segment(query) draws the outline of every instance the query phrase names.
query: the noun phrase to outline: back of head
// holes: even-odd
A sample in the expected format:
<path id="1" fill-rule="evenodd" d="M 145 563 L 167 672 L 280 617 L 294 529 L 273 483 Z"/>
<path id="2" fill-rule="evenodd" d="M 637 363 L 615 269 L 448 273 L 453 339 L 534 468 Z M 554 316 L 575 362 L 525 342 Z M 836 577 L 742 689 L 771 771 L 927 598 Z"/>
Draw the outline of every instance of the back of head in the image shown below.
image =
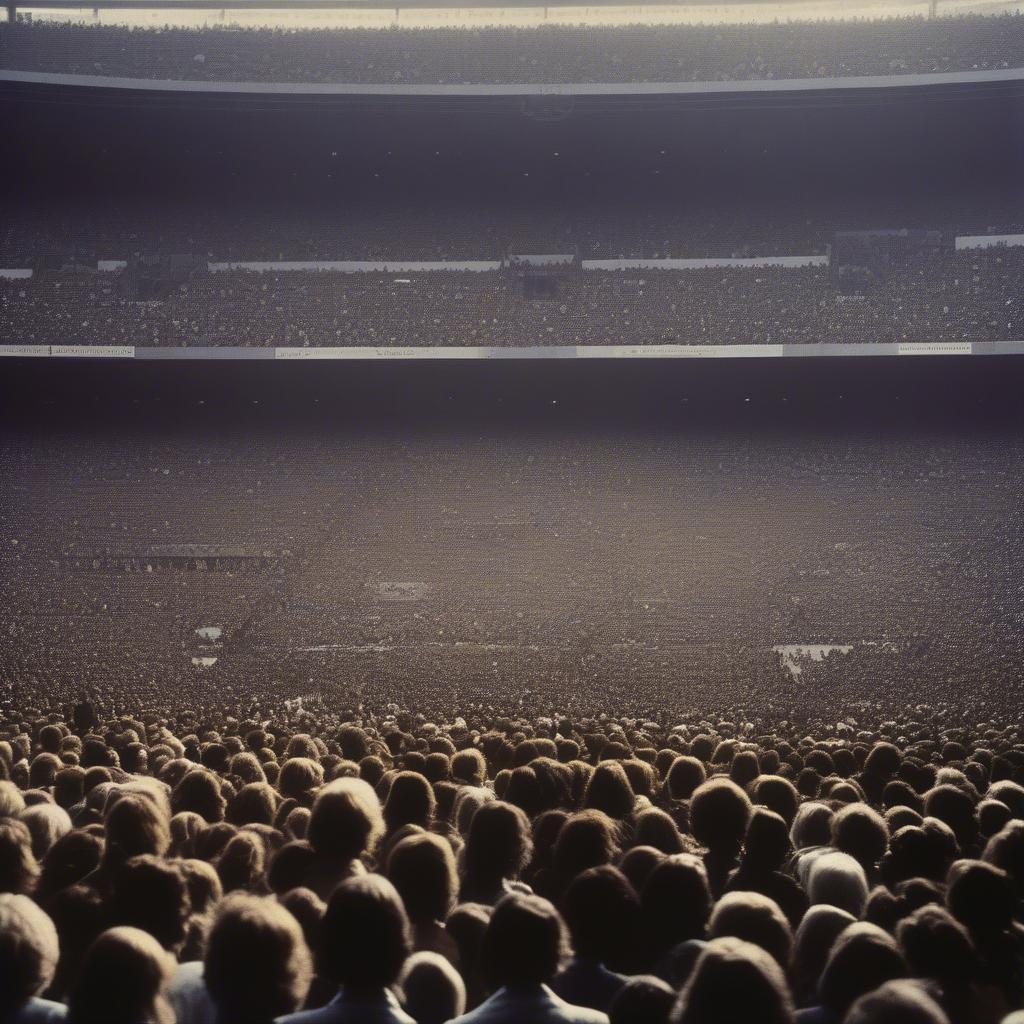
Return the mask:
<path id="1" fill-rule="evenodd" d="M 152 934 L 166 950 L 174 951 L 184 942 L 191 903 L 185 877 L 176 865 L 151 855 L 143 855 L 129 859 L 118 871 L 115 884 L 111 892 L 110 907 L 113 921 L 121 925 L 130 925 Z"/>
<path id="2" fill-rule="evenodd" d="M 736 938 L 726 937 L 712 940 L 701 954 L 688 981 L 679 996 L 670 1019 L 673 1024 L 735 1024 L 754 1020 L 759 1024 L 793 1024 L 794 1012 L 785 977 L 777 962 L 760 947 Z"/>
<path id="3" fill-rule="evenodd" d="M 641 894 L 644 927 L 655 954 L 664 954 L 673 946 L 688 939 L 703 938 L 713 902 L 703 861 L 693 855 L 679 854 L 664 859 L 650 872 Z"/>
<path id="4" fill-rule="evenodd" d="M 414 824 L 426 829 L 431 825 L 436 805 L 436 799 L 429 783 L 423 775 L 415 771 L 402 771 L 397 774 L 392 781 L 384 808 L 384 818 L 389 832 L 408 824 Z"/>
<path id="5" fill-rule="evenodd" d="M 788 968 L 792 947 L 792 931 L 785 916 L 776 902 L 759 893 L 738 891 L 725 894 L 715 906 L 708 927 L 708 938 L 735 937 L 757 945 L 770 954 L 784 970 Z"/>
<path id="6" fill-rule="evenodd" d="M 951 866 L 948 877 L 947 907 L 971 932 L 997 932 L 1009 927 L 1013 916 L 1013 888 L 1006 872 L 985 862 L 974 860 L 958 860 Z"/>
<path id="7" fill-rule="evenodd" d="M 667 1024 L 676 996 L 675 992 L 664 980 L 652 975 L 632 976 L 619 991 L 612 1001 L 609 1011 L 610 1024 Z"/>
<path id="8" fill-rule="evenodd" d="M 420 833 L 403 839 L 395 845 L 388 858 L 387 875 L 397 890 L 413 923 L 444 920 L 453 905 L 457 892 L 457 879 L 455 861 L 450 844 L 440 837 L 429 833 Z"/>
<path id="9" fill-rule="evenodd" d="M 406 960 L 399 978 L 399 985 L 404 995 L 404 1008 L 420 1024 L 442 1024 L 459 1016 L 466 1010 L 466 987 L 460 975 L 446 958 L 434 952 L 423 951 L 415 953 Z"/>
<path id="10" fill-rule="evenodd" d="M 939 1004 L 916 982 L 905 980 L 894 980 L 884 984 L 874 991 L 861 996 L 851 1007 L 844 1019 L 844 1024 L 950 1024 L 949 1019 Z"/>
<path id="11" fill-rule="evenodd" d="M 174 968 L 174 960 L 149 933 L 130 927 L 116 927 L 103 932 L 93 943 L 84 957 L 79 975 L 71 994 L 67 1019 L 72 1024 L 138 1024 L 139 1020 L 173 1021 L 173 1015 L 163 998 L 163 992 Z"/>
<path id="12" fill-rule="evenodd" d="M 482 804 L 473 815 L 466 844 L 464 865 L 467 876 L 490 878 L 515 877 L 528 862 L 532 849 L 529 821 L 518 807 L 499 801 Z"/>
<path id="13" fill-rule="evenodd" d="M 837 939 L 829 956 L 819 984 L 820 1002 L 836 1015 L 842 1015 L 856 999 L 886 982 L 906 975 L 906 964 L 894 939 L 879 927 L 865 922 L 859 922 L 846 928 Z"/>
<path id="14" fill-rule="evenodd" d="M 228 895 L 218 906 L 208 938 L 204 964 L 204 982 L 223 1020 L 261 1020 L 292 1012 L 300 1006 L 308 991 L 312 977 L 311 956 L 299 924 L 290 912 L 271 898 L 235 893 Z"/>
<path id="15" fill-rule="evenodd" d="M 966 928 L 941 906 L 930 904 L 919 908 L 899 922 L 896 931 L 897 940 L 910 968 L 916 976 L 934 979 L 947 987 L 970 983 L 975 965 L 974 947 Z"/>
<path id="16" fill-rule="evenodd" d="M 364 852 L 373 850 L 384 831 L 384 822 L 378 797 L 367 782 L 354 778 L 341 778 L 327 784 L 319 791 L 313 804 L 306 834 L 307 841 L 318 854 L 337 860 L 353 860 Z"/>
<path id="17" fill-rule="evenodd" d="M 690 807 L 691 827 L 694 837 L 711 851 L 725 851 L 738 850 L 742 842 L 752 809 L 749 798 L 736 784 L 723 777 L 715 777 L 698 787 L 693 794 Z"/>
<path id="18" fill-rule="evenodd" d="M 561 917 L 550 902 L 538 896 L 513 893 L 503 898 L 496 906 L 485 933 L 482 951 L 484 977 L 492 991 L 504 986 L 529 986 L 547 984 L 560 969 L 569 954 L 568 935 Z"/>
<path id="19" fill-rule="evenodd" d="M 783 863 L 791 848 L 789 830 L 785 820 L 781 815 L 762 807 L 756 807 L 751 816 L 747 829 L 744 845 L 744 863 L 761 870 L 777 870 Z"/>
<path id="20" fill-rule="evenodd" d="M 0 1019 L 4 1019 L 29 999 L 36 996 L 48 986 L 55 973 L 59 955 L 58 936 L 53 921 L 27 896 L 22 894 L 2 893 L 0 897 L 0 980 Z"/>
<path id="21" fill-rule="evenodd" d="M 323 921 L 323 952 L 325 967 L 339 984 L 358 990 L 376 990 L 393 984 L 411 947 L 411 930 L 400 896 L 391 883 L 380 875 L 368 874 L 349 878 L 339 884 L 331 895 Z"/>
<path id="22" fill-rule="evenodd" d="M 603 963 L 616 962 L 634 939 L 639 919 L 640 902 L 628 879 L 617 869 L 607 865 L 586 870 L 573 880 L 565 895 L 563 909 L 575 952 L 579 955 L 591 957 Z"/>
<path id="23" fill-rule="evenodd" d="M 862 915 L 868 894 L 867 880 L 862 865 L 846 853 L 835 852 L 816 857 L 810 867 L 807 884 L 808 897 L 812 905 L 823 903 L 838 907 L 858 917 Z"/>
<path id="24" fill-rule="evenodd" d="M 818 981 L 835 941 L 843 931 L 857 920 L 852 914 L 828 904 L 819 904 L 809 908 L 798 926 L 794 941 L 793 956 L 794 987 L 799 997 L 808 996 L 816 991 Z"/>

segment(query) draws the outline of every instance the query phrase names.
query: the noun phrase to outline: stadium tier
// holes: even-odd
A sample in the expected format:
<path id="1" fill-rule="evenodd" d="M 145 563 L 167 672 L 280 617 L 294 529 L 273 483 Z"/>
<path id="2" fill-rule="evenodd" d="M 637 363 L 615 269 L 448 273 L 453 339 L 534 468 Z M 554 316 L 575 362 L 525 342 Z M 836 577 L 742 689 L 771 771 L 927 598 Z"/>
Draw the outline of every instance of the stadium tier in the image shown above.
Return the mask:
<path id="1" fill-rule="evenodd" d="M 0 282 L 0 330 L 11 345 L 339 347 L 474 346 L 484 347 L 693 345 L 842 344 L 1020 341 L 1024 336 L 1019 300 L 1024 288 L 1024 246 L 889 255 L 876 263 L 876 253 L 838 265 L 822 257 L 809 265 L 702 266 L 669 270 L 650 265 L 615 269 L 589 269 L 586 264 L 508 264 L 499 269 L 469 270 L 454 269 L 373 271 L 196 269 L 170 261 L 136 262 L 123 271 L 57 270 Z"/>
<path id="2" fill-rule="evenodd" d="M 45 22 L 0 24 L 0 68 L 7 71 L 139 79 L 215 82 L 333 83 L 395 85 L 505 85 L 547 83 L 664 83 L 822 79 L 950 72 L 1002 71 L 1024 67 L 1024 15 L 917 17 L 833 22 L 796 21 L 757 25 L 574 27 L 451 29 L 330 29 L 284 30 L 244 28 L 137 28 Z"/>

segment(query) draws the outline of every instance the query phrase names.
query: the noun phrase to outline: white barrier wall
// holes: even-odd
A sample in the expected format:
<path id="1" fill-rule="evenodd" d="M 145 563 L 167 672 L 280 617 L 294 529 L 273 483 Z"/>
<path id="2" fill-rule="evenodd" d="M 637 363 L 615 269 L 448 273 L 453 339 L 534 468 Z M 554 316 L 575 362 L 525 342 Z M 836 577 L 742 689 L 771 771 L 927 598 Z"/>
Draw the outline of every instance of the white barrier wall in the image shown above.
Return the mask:
<path id="1" fill-rule="evenodd" d="M 9 269 L 0 269 L 0 279 L 7 279 L 11 280 L 32 278 L 33 273 L 32 269 L 20 268 L 11 268 Z"/>
<path id="2" fill-rule="evenodd" d="M 583 260 L 582 265 L 583 270 L 604 270 L 611 271 L 634 270 L 680 270 L 718 268 L 733 268 L 780 267 L 795 268 L 807 266 L 828 266 L 828 255 L 806 255 L 804 256 L 786 256 L 742 258 L 631 259 Z"/>
<path id="3" fill-rule="evenodd" d="M 999 235 L 958 236 L 955 241 L 955 248 L 959 250 L 964 249 L 977 249 L 1004 246 L 1024 246 L 1024 234 L 1007 234 Z"/>
<path id="4" fill-rule="evenodd" d="M 207 267 L 211 272 L 239 270 L 257 272 L 321 271 L 348 273 L 406 273 L 440 271 L 459 271 L 478 272 L 495 271 L 501 268 L 501 261 L 478 260 L 474 261 L 418 261 L 396 260 L 392 261 L 250 261 L 210 262 Z"/>

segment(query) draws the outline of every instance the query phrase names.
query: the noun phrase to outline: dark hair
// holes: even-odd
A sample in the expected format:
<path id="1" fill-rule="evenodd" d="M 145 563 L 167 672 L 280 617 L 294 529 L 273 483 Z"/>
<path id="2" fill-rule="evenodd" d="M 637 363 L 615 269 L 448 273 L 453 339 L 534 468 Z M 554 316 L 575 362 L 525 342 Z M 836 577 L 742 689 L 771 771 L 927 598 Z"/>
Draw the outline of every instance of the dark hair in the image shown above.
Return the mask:
<path id="1" fill-rule="evenodd" d="M 464 869 L 467 877 L 482 878 L 515 878 L 529 862 L 532 846 L 529 822 L 522 810 L 506 802 L 492 801 L 480 806 L 473 815 L 464 851 Z"/>
<path id="2" fill-rule="evenodd" d="M 794 1017 L 793 1006 L 784 975 L 777 962 L 760 947 L 733 937 L 712 940 L 700 955 L 691 975 L 679 996 L 670 1018 L 673 1024 L 735 1024 L 755 1021 L 759 1024 L 792 1024 Z"/>
<path id="3" fill-rule="evenodd" d="M 356 990 L 373 990 L 386 987 L 394 983 L 411 948 L 410 926 L 400 897 L 391 882 L 379 875 L 369 874 L 346 879 L 336 887 L 329 900 L 323 921 L 323 954 L 325 967 L 336 982 Z"/>
<path id="4" fill-rule="evenodd" d="M 240 1021 L 268 1019 L 292 1012 L 300 1006 L 309 988 L 313 973 L 311 956 L 298 922 L 287 910 L 271 898 L 235 893 L 227 896 L 218 907 L 209 933 L 204 961 L 204 983 L 219 1011 L 220 1018 Z"/>
<path id="5" fill-rule="evenodd" d="M 494 990 L 507 985 L 537 985 L 550 982 L 569 955 L 568 937 L 564 922 L 552 904 L 539 896 L 513 893 L 498 901 L 485 933 L 482 951 L 483 971 L 489 987 Z"/>
<path id="6" fill-rule="evenodd" d="M 725 894 L 715 906 L 708 924 L 708 935 L 711 939 L 729 936 L 741 939 L 759 946 L 771 955 L 784 970 L 788 968 L 793 942 L 793 935 L 787 919 L 776 902 L 758 892 L 733 891 Z"/>
<path id="7" fill-rule="evenodd" d="M 394 846 L 388 859 L 386 873 L 401 897 L 411 922 L 443 921 L 454 904 L 458 886 L 454 855 L 448 842 L 434 834 L 422 833 L 404 838 Z"/>
<path id="8" fill-rule="evenodd" d="M 666 778 L 667 789 L 671 798 L 677 800 L 689 799 L 695 790 L 706 781 L 706 771 L 704 765 L 698 758 L 684 755 L 675 758 L 669 768 Z"/>
<path id="9" fill-rule="evenodd" d="M 723 777 L 715 777 L 698 787 L 691 798 L 690 811 L 691 827 L 694 837 L 710 850 L 723 849 L 738 849 L 741 845 L 752 810 L 749 798 L 736 784 Z"/>
<path id="10" fill-rule="evenodd" d="M 186 880 L 177 866 L 152 855 L 141 855 L 130 859 L 118 869 L 110 897 L 110 910 L 113 923 L 136 927 L 154 936 L 166 950 L 174 951 L 184 942 L 191 903 Z"/>
<path id="11" fill-rule="evenodd" d="M 383 812 L 388 831 L 393 832 L 406 824 L 414 824 L 424 828 L 429 828 L 432 822 L 436 806 L 436 799 L 429 783 L 423 775 L 415 771 L 403 771 L 396 774 L 392 780 Z"/>
<path id="12" fill-rule="evenodd" d="M 616 964 L 635 940 L 640 914 L 640 901 L 628 879 L 615 867 L 601 866 L 585 870 L 573 880 L 564 896 L 563 911 L 575 952 L 579 955 L 591 957 L 605 964 Z"/>
<path id="13" fill-rule="evenodd" d="M 664 980 L 652 975 L 631 976 L 614 997 L 608 1010 L 609 1024 L 667 1024 L 676 996 L 675 992 Z"/>
<path id="14" fill-rule="evenodd" d="M 313 804 L 306 837 L 311 847 L 319 854 L 338 860 L 353 860 L 363 853 L 374 849 L 385 829 L 379 801 L 371 786 L 361 779 L 343 778 L 330 782 L 320 790 Z"/>
<path id="15" fill-rule="evenodd" d="M 856 999 L 886 982 L 906 975 L 906 964 L 894 939 L 880 928 L 867 922 L 859 922 L 849 926 L 837 938 L 825 966 L 819 984 L 819 994 L 822 1005 L 840 1018 Z"/>
<path id="16" fill-rule="evenodd" d="M 67 1020 L 70 1024 L 135 1024 L 144 1019 L 174 1019 L 162 993 L 173 972 L 173 959 L 149 933 L 133 927 L 116 927 L 103 932 L 93 943 L 84 957 L 79 975 L 69 1000 Z"/>
<path id="17" fill-rule="evenodd" d="M 704 937 L 712 903 L 706 870 L 700 858 L 687 854 L 679 854 L 666 858 L 651 871 L 641 892 L 641 902 L 645 935 L 654 958 L 662 956 L 678 943 L 691 939 Z"/>

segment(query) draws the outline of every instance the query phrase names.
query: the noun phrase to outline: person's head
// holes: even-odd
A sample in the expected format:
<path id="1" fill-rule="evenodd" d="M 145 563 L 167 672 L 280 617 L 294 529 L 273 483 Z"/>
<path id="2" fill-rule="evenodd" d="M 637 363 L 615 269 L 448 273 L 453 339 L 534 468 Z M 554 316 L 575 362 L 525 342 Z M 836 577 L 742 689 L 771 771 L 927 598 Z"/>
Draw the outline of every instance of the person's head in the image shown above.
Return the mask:
<path id="1" fill-rule="evenodd" d="M 968 932 L 946 909 L 933 903 L 918 908 L 899 922 L 896 929 L 897 940 L 912 973 L 917 977 L 932 979 L 946 986 L 962 986 L 970 983 L 975 967 L 975 950 Z"/>
<path id="2" fill-rule="evenodd" d="M 575 877 L 564 896 L 563 911 L 576 954 L 614 965 L 618 963 L 635 938 L 640 916 L 640 902 L 630 883 L 618 869 L 607 865 L 586 870 Z"/>
<path id="3" fill-rule="evenodd" d="M 554 867 L 559 876 L 567 881 L 588 868 L 611 863 L 618 853 L 615 824 L 606 813 L 592 808 L 571 815 L 560 828 L 554 850 Z"/>
<path id="4" fill-rule="evenodd" d="M 466 786 L 477 787 L 483 786 L 486 780 L 487 770 L 486 761 L 482 752 L 474 748 L 467 748 L 456 753 L 451 759 L 451 776 L 457 782 Z"/>
<path id="5" fill-rule="evenodd" d="M 794 993 L 800 1001 L 813 995 L 816 991 L 818 982 L 832 948 L 839 935 L 857 920 L 852 914 L 827 904 L 819 904 L 809 908 L 802 918 L 795 934 L 792 959 L 792 972 Z"/>
<path id="6" fill-rule="evenodd" d="M 432 823 L 436 807 L 436 799 L 432 788 L 424 775 L 414 771 L 403 771 L 396 774 L 392 780 L 383 812 L 388 831 L 393 832 L 405 825 L 416 825 L 427 830 Z"/>
<path id="7" fill-rule="evenodd" d="M 30 894 L 34 891 L 40 872 L 40 866 L 32 851 L 32 837 L 27 825 L 20 820 L 13 818 L 0 818 L 0 893 L 11 893 Z"/>
<path id="8" fill-rule="evenodd" d="M 172 809 L 175 813 L 191 811 L 200 815 L 209 823 L 215 823 L 224 819 L 226 803 L 216 776 L 211 772 L 197 767 L 183 775 L 175 786 L 172 795 Z"/>
<path id="9" fill-rule="evenodd" d="M 106 842 L 104 860 L 108 863 L 119 863 L 137 855 L 148 854 L 161 856 L 165 854 L 170 844 L 169 822 L 154 801 L 139 794 L 130 794 L 119 797 L 106 811 L 104 824 Z"/>
<path id="10" fill-rule="evenodd" d="M 256 890 L 263 878 L 266 854 L 264 845 L 260 838 L 252 832 L 240 831 L 229 839 L 216 860 L 216 869 L 225 893 L 241 890 Z"/>
<path id="11" fill-rule="evenodd" d="M 785 916 L 776 902 L 757 892 L 734 891 L 725 894 L 715 905 L 708 926 L 708 938 L 735 937 L 756 944 L 773 956 L 784 970 L 788 969 L 793 941 L 792 931 Z"/>
<path id="12" fill-rule="evenodd" d="M 954 916 L 973 933 L 1000 932 L 1009 927 L 1012 920 L 1014 907 L 1014 891 L 1007 872 L 980 860 L 957 860 L 950 868 L 947 880 L 947 906 Z"/>
<path id="13" fill-rule="evenodd" d="M 204 981 L 221 1019 L 257 1022 L 292 1012 L 302 1005 L 313 977 L 312 959 L 301 928 L 293 915 L 272 898 L 233 892 L 218 905 L 209 933 L 204 961 Z"/>
<path id="14" fill-rule="evenodd" d="M 102 857 L 103 841 L 98 835 L 77 828 L 67 833 L 55 842 L 45 859 L 34 896 L 42 904 L 54 893 L 81 880 L 98 866 Z"/>
<path id="15" fill-rule="evenodd" d="M 843 1024 L 950 1024 L 949 1018 L 937 1001 L 919 983 L 909 980 L 901 979 L 887 982 L 874 991 L 863 995 L 854 1002 L 844 1019 Z"/>
<path id="16" fill-rule="evenodd" d="M 894 939 L 879 927 L 866 922 L 857 922 L 844 930 L 837 938 L 830 953 L 819 983 L 820 1003 L 839 1018 L 844 1014 L 856 999 L 888 981 L 906 976 L 906 964 Z"/>
<path id="17" fill-rule="evenodd" d="M 455 860 L 450 844 L 439 836 L 429 833 L 419 833 L 407 837 L 396 844 L 389 855 L 386 873 L 401 897 L 410 920 L 414 924 L 432 921 L 444 921 L 454 904 L 458 888 Z"/>
<path id="18" fill-rule="evenodd" d="M 829 904 L 849 912 L 858 918 L 862 916 L 868 895 L 868 886 L 864 871 L 860 863 L 846 853 L 835 852 L 816 857 L 810 865 L 807 883 L 807 894 L 811 904 Z"/>
<path id="19" fill-rule="evenodd" d="M 449 915 L 445 925 L 446 932 L 456 943 L 461 973 L 466 984 L 468 1008 L 473 1008 L 482 1001 L 486 993 L 486 986 L 483 976 L 481 952 L 486 931 L 493 911 L 491 907 L 483 904 L 466 902 L 457 905 Z"/>
<path id="20" fill-rule="evenodd" d="M 443 1024 L 461 1015 L 466 1009 L 466 988 L 462 978 L 447 958 L 433 952 L 421 951 L 411 955 L 404 964 L 398 982 L 404 996 L 404 1009 L 419 1024 Z"/>
<path id="21" fill-rule="evenodd" d="M 570 954 L 567 930 L 559 913 L 549 901 L 538 896 L 513 893 L 502 898 L 495 907 L 486 931 L 481 953 L 484 976 L 490 990 L 494 991 L 504 986 L 520 987 L 546 984 L 556 975 Z"/>
<path id="22" fill-rule="evenodd" d="M 686 984 L 679 995 L 670 1017 L 671 1024 L 736 1024 L 740 1022 L 756 1021 L 760 1024 L 793 1024 L 794 1012 L 784 973 L 775 960 L 759 946 L 731 937 L 712 940 L 700 955 Z"/>
<path id="23" fill-rule="evenodd" d="M 679 854 L 664 859 L 650 872 L 641 894 L 643 929 L 653 955 L 660 956 L 679 943 L 704 936 L 712 902 L 706 869 L 700 858 L 690 854 Z"/>
<path id="24" fill-rule="evenodd" d="M 652 975 L 637 975 L 629 978 L 614 997 L 608 1011 L 610 1024 L 667 1024 L 676 996 L 674 989 L 660 978 Z"/>
<path id="25" fill-rule="evenodd" d="M 366 853 L 372 853 L 384 832 L 384 821 L 379 800 L 371 785 L 360 779 L 348 777 L 334 780 L 320 790 L 313 804 L 306 837 L 313 850 L 320 855 L 335 860 L 350 861 Z"/>
<path id="26" fill-rule="evenodd" d="M 464 852 L 464 869 L 467 877 L 485 879 L 516 878 L 527 864 L 532 853 L 532 842 L 529 821 L 521 809 L 501 801 L 493 801 L 481 805 L 473 816 Z"/>
<path id="27" fill-rule="evenodd" d="M 802 804 L 798 809 L 791 825 L 790 836 L 794 847 L 799 850 L 817 846 L 825 846 L 831 842 L 831 821 L 834 813 L 831 807 L 824 803 L 813 801 Z"/>
<path id="28" fill-rule="evenodd" d="M 669 768 L 666 778 L 666 785 L 669 797 L 678 801 L 690 799 L 694 791 L 706 781 L 706 772 L 704 764 L 696 757 L 685 755 L 674 758 Z"/>
<path id="29" fill-rule="evenodd" d="M 67 1020 L 70 1024 L 138 1024 L 142 1020 L 155 1024 L 173 1024 L 174 1014 L 164 997 L 164 991 L 174 969 L 174 958 L 162 948 L 155 938 L 135 927 L 116 927 L 103 932 L 92 944 L 86 953 L 70 996 Z"/>
<path id="30" fill-rule="evenodd" d="M 57 967 L 59 955 L 58 935 L 54 923 L 46 913 L 25 894 L 1 893 L 0 898 L 0 980 L 0 1019 L 6 1019 L 31 998 L 39 995 L 52 981 Z"/>
<path id="31" fill-rule="evenodd" d="M 835 813 L 831 823 L 832 845 L 837 849 L 852 856 L 869 873 L 886 852 L 889 838 L 888 828 L 883 818 L 865 803 L 857 802 L 848 804 Z"/>
<path id="32" fill-rule="evenodd" d="M 587 783 L 584 795 L 584 807 L 603 812 L 613 819 L 622 819 L 631 813 L 635 799 L 634 793 L 628 777 L 622 765 L 616 761 L 608 761 L 599 763 Z"/>
<path id="33" fill-rule="evenodd" d="M 32 837 L 32 851 L 37 860 L 42 861 L 57 841 L 72 830 L 72 822 L 66 810 L 54 803 L 41 803 L 26 808 L 19 817 L 28 827 Z"/>
<path id="34" fill-rule="evenodd" d="M 264 781 L 259 781 L 245 784 L 230 801 L 227 808 L 227 820 L 238 826 L 254 823 L 269 825 L 274 823 L 277 806 L 277 795 L 271 786 Z"/>
<path id="35" fill-rule="evenodd" d="M 778 814 L 784 819 L 788 826 L 792 824 L 800 802 L 799 790 L 788 779 L 775 775 L 765 775 L 758 778 L 750 788 L 753 802 Z"/>
<path id="36" fill-rule="evenodd" d="M 319 762 L 310 756 L 292 756 L 281 766 L 277 781 L 277 788 L 283 797 L 293 799 L 303 806 L 311 805 L 314 793 L 323 783 L 323 769 Z"/>
<path id="37" fill-rule="evenodd" d="M 714 777 L 697 788 L 693 794 L 690 806 L 691 829 L 695 838 L 712 852 L 730 854 L 740 850 L 752 809 L 750 801 L 745 792 L 734 783 L 723 777 Z"/>
<path id="38" fill-rule="evenodd" d="M 379 875 L 370 874 L 347 878 L 337 886 L 330 897 L 322 924 L 324 968 L 338 984 L 354 990 L 377 990 L 394 984 L 411 949 L 411 929 L 401 898 L 390 881 Z"/>
<path id="39" fill-rule="evenodd" d="M 755 807 L 748 823 L 744 844 L 744 864 L 761 871 L 777 870 L 781 867 L 791 849 L 789 830 L 785 820 L 781 815 L 762 807 Z"/>
<path id="40" fill-rule="evenodd" d="M 673 818 L 665 810 L 651 807 L 636 815 L 633 839 L 636 845 L 652 846 L 668 855 L 684 852 L 685 846 L 683 839 Z"/>
<path id="41" fill-rule="evenodd" d="M 151 855 L 142 855 L 132 858 L 119 868 L 111 891 L 109 906 L 112 922 L 121 925 L 129 925 L 147 932 L 156 938 L 165 949 L 173 953 L 180 948 L 186 937 L 187 922 L 191 911 L 191 903 L 187 883 L 183 874 L 176 864 Z"/>

